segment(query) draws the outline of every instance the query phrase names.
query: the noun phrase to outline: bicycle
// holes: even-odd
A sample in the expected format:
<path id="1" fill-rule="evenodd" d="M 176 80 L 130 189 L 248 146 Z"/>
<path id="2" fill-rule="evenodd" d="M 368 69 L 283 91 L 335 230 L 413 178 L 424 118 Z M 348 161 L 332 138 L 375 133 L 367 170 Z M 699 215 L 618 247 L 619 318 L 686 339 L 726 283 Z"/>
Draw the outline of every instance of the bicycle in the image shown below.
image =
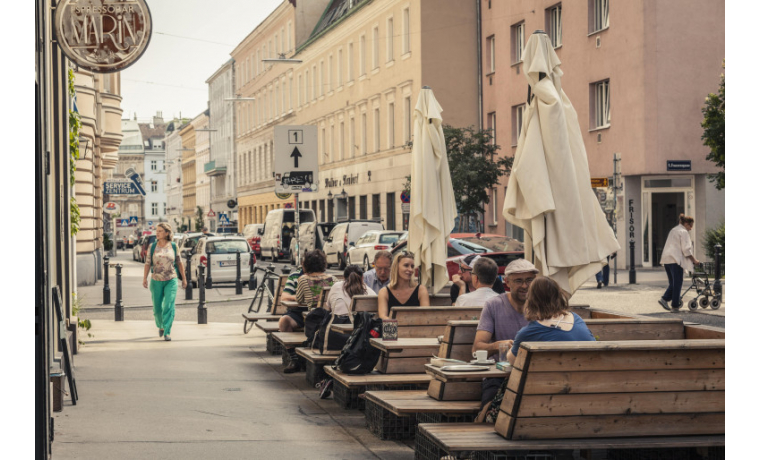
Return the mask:
<path id="1" fill-rule="evenodd" d="M 255 280 L 256 272 L 260 270 L 264 272 L 264 275 L 257 288 L 248 310 L 248 314 L 253 313 L 258 313 L 265 299 L 267 299 L 267 304 L 266 313 L 270 312 L 274 303 L 274 295 L 270 290 L 268 286 L 268 280 L 276 281 L 280 277 L 273 271 L 266 269 L 260 268 L 254 264 L 254 271 L 252 276 Z M 249 320 L 245 313 L 243 314 L 244 320 L 244 333 L 247 334 L 252 328 L 255 321 Z"/>

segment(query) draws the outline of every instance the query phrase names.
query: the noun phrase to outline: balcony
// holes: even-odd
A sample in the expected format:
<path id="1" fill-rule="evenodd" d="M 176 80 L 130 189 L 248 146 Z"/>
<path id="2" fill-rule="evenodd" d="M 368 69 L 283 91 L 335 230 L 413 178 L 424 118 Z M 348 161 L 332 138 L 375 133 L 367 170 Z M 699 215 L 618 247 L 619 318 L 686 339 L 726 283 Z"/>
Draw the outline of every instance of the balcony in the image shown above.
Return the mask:
<path id="1" fill-rule="evenodd" d="M 218 176 L 226 174 L 227 170 L 227 167 L 221 163 L 217 165 L 216 159 L 204 164 L 204 173 L 209 176 Z"/>

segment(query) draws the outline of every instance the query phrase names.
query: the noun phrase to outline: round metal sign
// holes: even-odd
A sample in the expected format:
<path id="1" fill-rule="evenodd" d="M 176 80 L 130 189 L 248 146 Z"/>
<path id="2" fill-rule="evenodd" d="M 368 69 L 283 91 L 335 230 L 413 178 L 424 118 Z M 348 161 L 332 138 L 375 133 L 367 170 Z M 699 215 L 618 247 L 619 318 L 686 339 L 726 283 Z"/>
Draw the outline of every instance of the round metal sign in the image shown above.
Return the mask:
<path id="1" fill-rule="evenodd" d="M 286 193 L 276 192 L 276 197 L 282 200 L 288 199 L 293 195 L 290 193 Z"/>
<path id="2" fill-rule="evenodd" d="M 106 204 L 105 202 L 103 209 L 105 213 L 111 214 L 118 213 L 120 208 L 118 203 L 112 202 L 107 202 Z"/>
<path id="3" fill-rule="evenodd" d="M 123 70 L 138 60 L 146 50 L 151 38 L 152 26 L 152 18 L 146 0 L 61 0 L 56 8 L 55 27 L 58 43 L 64 54 L 80 67 L 98 73 L 111 73 Z"/>

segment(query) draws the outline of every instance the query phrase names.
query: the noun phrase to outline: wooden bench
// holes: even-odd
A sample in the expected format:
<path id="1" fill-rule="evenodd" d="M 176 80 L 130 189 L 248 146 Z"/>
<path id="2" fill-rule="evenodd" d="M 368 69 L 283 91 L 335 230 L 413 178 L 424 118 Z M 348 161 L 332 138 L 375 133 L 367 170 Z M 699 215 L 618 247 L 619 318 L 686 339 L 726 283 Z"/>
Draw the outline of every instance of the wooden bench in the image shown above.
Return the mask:
<path id="1" fill-rule="evenodd" d="M 288 275 L 280 275 L 278 281 L 278 286 L 275 291 L 272 310 L 272 313 L 255 314 L 243 313 L 242 316 L 247 320 L 253 322 L 261 321 L 278 320 L 286 312 L 285 308 L 281 304 L 282 293 L 287 280 Z"/>
<path id="2" fill-rule="evenodd" d="M 305 364 L 306 381 L 311 385 L 315 385 L 326 377 L 326 373 L 324 371 L 324 367 L 334 363 L 338 356 L 334 355 L 323 355 L 318 352 L 306 347 L 296 348 L 296 352 L 303 360 Z"/>
<path id="3" fill-rule="evenodd" d="M 387 391 L 368 391 L 364 392 L 365 406 L 365 413 L 368 429 L 376 436 L 381 439 L 404 439 L 414 437 L 417 422 L 430 423 L 436 423 L 471 422 L 480 410 L 479 403 L 464 401 L 441 402 L 431 399 L 424 390 L 401 391 L 397 390 Z"/>
<path id="4" fill-rule="evenodd" d="M 398 320 L 398 338 L 407 338 L 436 337 L 443 334 L 449 320 L 478 320 L 483 307 L 465 307 L 443 306 L 417 307 L 412 306 L 410 307 L 392 307 L 390 313 L 390 318 Z"/>
<path id="5" fill-rule="evenodd" d="M 649 447 L 693 448 L 699 446 L 723 446 L 725 441 L 725 339 L 679 339 L 600 342 L 530 342 L 521 344 L 493 432 L 483 429 L 455 433 L 452 426 L 419 425 L 422 452 L 434 446 L 450 454 L 460 451 L 519 451 L 545 449 L 547 445 L 561 446 L 565 449 L 637 449 Z M 419 451 L 416 458 L 434 458 Z"/>
<path id="6" fill-rule="evenodd" d="M 272 340 L 278 344 L 281 350 L 283 364 L 288 365 L 290 361 L 290 356 L 287 351 L 287 349 L 302 346 L 306 338 L 305 334 L 302 332 L 280 332 L 276 331 L 270 333 Z"/>
<path id="7" fill-rule="evenodd" d="M 335 402 L 343 409 L 364 409 L 364 399 L 358 396 L 369 390 L 425 390 L 432 377 L 424 373 L 412 374 L 384 374 L 376 372 L 362 375 L 352 375 L 344 374 L 330 366 L 324 366 L 324 372 L 333 379 L 333 393 Z"/>
<path id="8" fill-rule="evenodd" d="M 424 365 L 428 363 L 431 357 L 436 354 L 439 348 L 439 344 L 437 338 L 402 338 L 392 341 L 387 341 L 377 338 L 370 338 L 370 345 L 381 350 L 381 354 L 375 369 L 380 372 L 390 374 L 400 374 L 419 373 L 424 369 Z"/>

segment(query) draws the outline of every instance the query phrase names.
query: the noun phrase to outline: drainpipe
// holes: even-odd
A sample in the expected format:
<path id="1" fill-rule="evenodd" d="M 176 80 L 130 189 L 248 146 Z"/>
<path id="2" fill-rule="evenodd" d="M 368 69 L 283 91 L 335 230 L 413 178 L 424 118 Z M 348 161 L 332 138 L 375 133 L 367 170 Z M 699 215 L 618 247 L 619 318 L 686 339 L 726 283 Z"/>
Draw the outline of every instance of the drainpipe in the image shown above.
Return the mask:
<path id="1" fill-rule="evenodd" d="M 482 29 L 481 4 L 481 0 L 475 0 L 476 6 L 476 11 L 477 47 L 477 74 L 478 96 L 478 124 L 479 130 L 483 131 L 483 110 L 482 65 Z M 479 213 L 477 226 L 482 233 L 484 228 L 485 213 Z"/>

